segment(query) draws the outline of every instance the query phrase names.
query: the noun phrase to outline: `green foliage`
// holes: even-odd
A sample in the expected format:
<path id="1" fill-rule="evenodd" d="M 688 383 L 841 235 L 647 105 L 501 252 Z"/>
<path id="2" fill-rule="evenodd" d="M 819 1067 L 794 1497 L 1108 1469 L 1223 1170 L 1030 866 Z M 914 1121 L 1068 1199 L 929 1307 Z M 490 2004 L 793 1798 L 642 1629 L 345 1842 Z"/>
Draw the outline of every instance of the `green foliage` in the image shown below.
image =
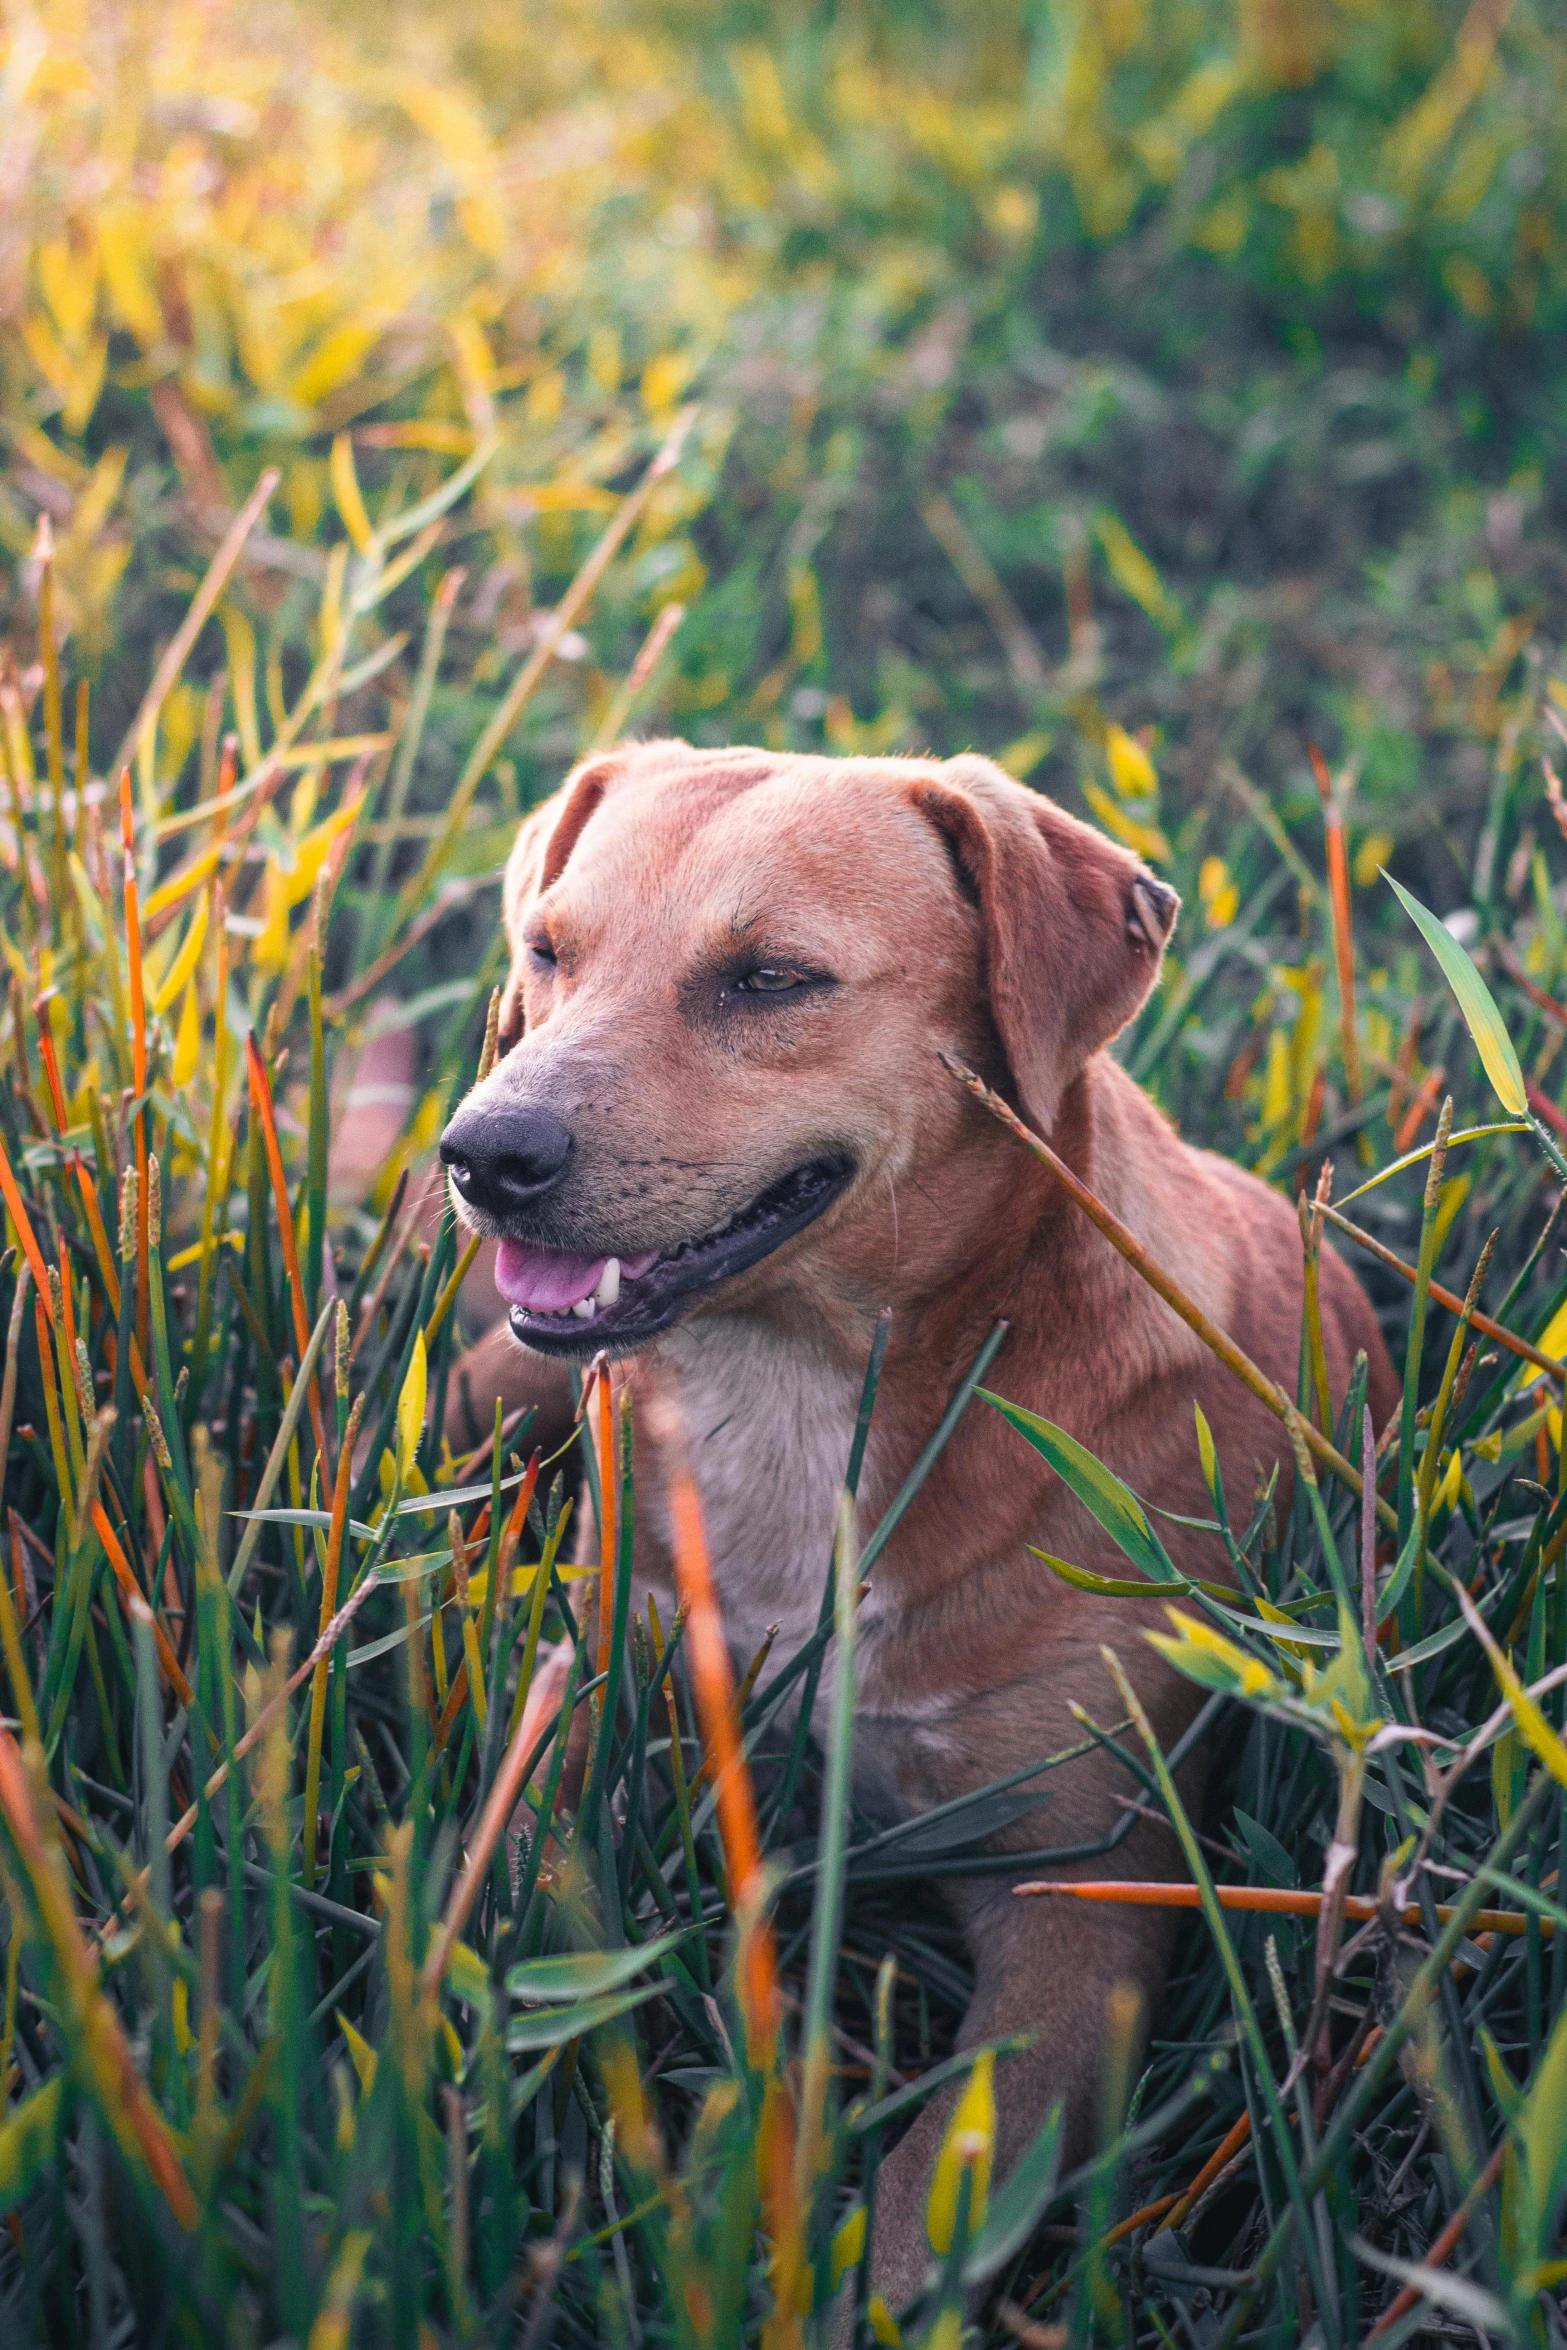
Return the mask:
<path id="1" fill-rule="evenodd" d="M 6 209 L 0 228 L 0 628 L 0 1130 L 8 1189 L 0 1738 L 0 2327 L 8 2341 L 647 2342 L 825 2339 L 833 2289 L 855 2293 L 862 2341 L 894 2338 L 864 2269 L 881 2156 L 925 2096 L 966 2079 L 933 2196 L 931 2275 L 903 2338 L 955 2345 L 964 2287 L 1089 2341 L 1360 2339 L 1405 2280 L 1451 2316 L 1521 2345 L 1560 2335 L 1567 1615 L 1557 1391 L 1502 1348 L 1459 1362 L 1432 1279 L 1462 1292 L 1485 1233 L 1501 1231 L 1482 1306 L 1555 1358 L 1567 1327 L 1546 1202 L 1560 1171 L 1564 854 L 1544 776 L 1562 675 L 1560 363 L 1567 315 L 1567 42 L 1546 5 L 756 9 L 737 0 L 587 0 L 551 11 L 129 10 L 114 30 L 69 2 L 0 27 Z M 799 1658 L 767 1660 L 744 1704 L 785 2022 L 762 2030 L 754 1905 L 741 1943 L 680 1633 L 616 1610 L 611 1669 L 526 1714 L 543 1640 L 573 1641 L 589 1584 L 559 1562 L 576 1452 L 524 1491 L 525 1429 L 466 1464 L 437 1435 L 462 1335 L 454 1232 L 421 1233 L 399 1186 L 476 1070 L 497 961 L 496 870 L 520 815 L 582 750 L 628 725 L 841 751 L 981 747 L 1157 860 L 1187 901 L 1159 991 L 1118 1050 L 1187 1128 L 1290 1188 L 1328 1152 L 1369 1234 L 1419 1277 L 1361 1258 L 1395 1343 L 1412 1326 L 1410 1408 L 1381 1465 L 1407 1506 L 1399 1557 L 1363 1556 L 1353 1497 L 1307 1486 L 1235 1525 L 1203 1423 L 1212 1578 L 1173 1580 L 1153 1504 L 1069 1435 L 985 1391 L 1129 1555 L 1125 1579 L 1050 1562 L 1106 1599 L 1179 1596 L 1164 1652 L 1203 1686 L 1223 1784 L 1200 1843 L 1173 1772 L 1124 1720 L 921 1819 L 882 1827 L 851 1803 L 854 1597 L 906 1504 L 823 1567 L 822 1627 Z M 968 1978 L 929 1881 L 996 1870 L 988 1843 L 1111 1741 L 1133 1802 L 1170 1808 L 1209 1906 L 1184 1939 L 1145 2069 L 1087 2167 L 1063 2176 L 1054 2119 L 1009 2179 L 989 2176 L 1009 2050 L 950 2058 Z M 328 1184 L 341 1090 L 395 990 L 422 1050 L 405 1129 L 356 1186 Z M 1363 1911 L 1267 1929 L 1219 1897 L 1331 1881 Z M 159 659 L 264 465 L 280 480 L 168 665 Z M 1307 737 L 1331 751 L 1348 879 L 1328 871 Z M 462 1870 L 508 1760 L 521 1810 L 471 1884 Z M 834 1659 L 831 1751 L 808 1753 L 791 1711 Z M 1446 1088 L 1465 1119 L 1434 1169 L 1422 1142 Z M 140 950 L 127 926 L 116 794 L 120 758 Z M 566 1775 L 568 1724 L 597 1725 L 583 1792 Z M 1376 875 L 1388 863 L 1457 1003 Z M 823 1786 L 831 1832 L 792 1840 Z"/>
<path id="2" fill-rule="evenodd" d="M 1492 1087 L 1503 1107 L 1518 1117 L 1528 1108 L 1523 1076 L 1507 1030 L 1491 994 L 1468 955 L 1434 915 L 1395 881 L 1391 882 L 1394 892 L 1430 947 L 1452 989 Z"/>

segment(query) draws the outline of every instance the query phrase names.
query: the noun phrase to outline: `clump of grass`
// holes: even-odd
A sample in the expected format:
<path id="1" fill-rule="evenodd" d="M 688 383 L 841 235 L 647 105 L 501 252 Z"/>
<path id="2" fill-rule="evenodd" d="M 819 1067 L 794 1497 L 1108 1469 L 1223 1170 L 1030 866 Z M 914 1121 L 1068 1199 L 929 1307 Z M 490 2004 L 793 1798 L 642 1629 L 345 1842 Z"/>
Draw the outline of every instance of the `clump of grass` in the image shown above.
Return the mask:
<path id="1" fill-rule="evenodd" d="M 585 662 L 555 672 L 532 745 L 512 745 L 522 797 L 601 719 L 655 605 L 688 607 L 659 692 L 680 731 L 842 751 L 984 745 L 1051 790 L 1217 869 L 1247 845 L 1230 763 L 1299 817 L 1305 732 L 1356 764 L 1348 847 L 1390 836 L 1431 899 L 1493 869 L 1478 846 L 1491 761 L 1509 765 L 1519 673 L 1563 636 L 1560 376 L 1567 243 L 1566 38 L 1550 0 L 1430 0 L 1418 13 L 1195 0 L 1179 10 L 944 6 L 765 14 L 746 0 L 582 0 L 556 10 L 175 0 L 105 29 L 88 0 L 59 0 L 0 25 L 9 160 L 0 283 L 1 629 L 31 637 L 29 551 L 39 510 L 58 534 L 58 608 L 100 680 L 104 762 L 217 539 L 263 465 L 281 473 L 272 522 L 222 613 L 234 665 L 300 658 L 335 539 L 363 528 L 360 488 L 415 503 L 454 460 L 498 443 L 481 496 L 424 551 L 467 571 L 428 731 L 456 771 L 493 704 L 503 647 L 553 603 L 613 505 L 632 445 L 701 393 L 703 456 L 654 501 Z M 171 758 L 201 738 L 208 660 L 165 700 L 161 740 Z M 1160 790 L 1118 748 L 1133 738 L 1154 756 Z"/>
<path id="2" fill-rule="evenodd" d="M 816 1636 L 734 1680 L 690 1480 L 671 1487 L 682 1604 L 672 1624 L 631 1609 L 637 1465 L 607 1380 L 582 1397 L 587 1440 L 540 1461 L 523 1426 L 456 1460 L 441 1437 L 463 1259 L 450 1220 L 419 1218 L 420 1171 L 368 1210 L 331 1201 L 329 1144 L 344 1013 L 402 968 L 464 816 L 546 665 L 536 648 L 501 695 L 442 832 L 357 845 L 409 788 L 427 696 L 379 718 L 372 621 L 405 548 L 463 488 L 459 474 L 428 505 L 374 519 L 328 577 L 311 670 L 272 693 L 231 674 L 238 744 L 159 778 L 156 689 L 129 731 L 127 772 L 87 784 L 86 721 L 43 630 L 34 697 L 11 744 L 0 909 L 10 980 L 0 1135 L 7 1228 L 0 1802 L 6 1994 L 0 2032 L 0 2306 L 17 2340 L 821 2342 L 835 2292 L 851 2295 L 860 2339 L 952 2345 L 979 2294 L 992 2340 L 1388 2339 L 1437 2322 L 1520 2343 L 1555 2337 L 1567 2124 L 1561 2095 L 1567 1532 L 1558 1412 L 1566 1287 L 1551 1249 L 1560 932 L 1499 892 L 1481 945 L 1507 1020 L 1468 957 L 1414 909 L 1457 994 L 1417 963 L 1408 993 L 1430 1067 L 1489 1071 L 1506 1114 L 1425 1110 L 1384 1182 L 1356 1154 L 1406 1128 L 1424 1065 L 1380 1052 L 1353 1003 L 1301 1039 L 1256 1015 L 1299 1061 L 1256 1153 L 1279 1178 L 1334 1148 L 1377 1237 L 1413 1302 L 1406 1409 L 1368 1436 L 1361 1383 L 1324 1405 L 1309 1309 L 1296 1394 L 1275 1399 L 1298 1462 L 1291 1510 L 1227 1496 L 1208 1445 L 1213 1579 L 1177 1577 L 1151 1506 L 1007 1396 L 1002 1328 L 987 1340 L 885 1519 L 857 1544 L 853 1503 L 881 1367 L 872 1350 Z M 989 2175 L 1007 2048 L 948 2054 L 967 1988 L 960 1946 L 899 1888 L 1007 1866 L 986 1841 L 1020 1799 L 1009 1781 L 899 1828 L 871 1828 L 852 1807 L 855 1597 L 962 1412 L 1003 1407 L 1128 1554 L 1127 1589 L 1171 1589 L 1170 1658 L 1210 1691 L 1195 1733 L 1226 1742 L 1223 1803 L 1194 1823 L 1113 1656 L 1104 1713 L 1030 1785 L 1110 1742 L 1134 1806 L 1163 1806 L 1179 1829 L 1200 1909 L 1140 2076 L 1129 2016 L 1107 2014 L 1105 2133 L 1091 2162 L 1063 2177 L 1054 2117 L 1010 2180 Z M 881 2156 L 922 2098 L 965 2082 L 931 2192 L 929 2284 L 912 2311 L 879 2306 L 868 2266 Z M 493 1047 L 491 948 L 455 995 L 437 1108 L 461 1095 Z M 555 617 L 556 642 L 612 564 L 672 446 L 621 505 Z M 1205 984 L 1195 962 L 1127 1047 L 1153 1067 Z M 1354 906 L 1341 866 L 1306 908 L 1347 969 Z M 571 1672 L 543 1722 L 527 1703 L 546 1638 L 569 1643 Z M 830 1652 L 836 1693 L 825 1755 L 795 1725 Z M 566 1565 L 568 1520 L 587 1509 L 589 1571 Z M 1477 1295 L 1475 1218 L 1502 1229 Z M 1308 1261 L 1332 1212 L 1323 1193 L 1304 1216 Z M 821 1806 L 818 1840 L 795 1842 L 799 1800 Z"/>

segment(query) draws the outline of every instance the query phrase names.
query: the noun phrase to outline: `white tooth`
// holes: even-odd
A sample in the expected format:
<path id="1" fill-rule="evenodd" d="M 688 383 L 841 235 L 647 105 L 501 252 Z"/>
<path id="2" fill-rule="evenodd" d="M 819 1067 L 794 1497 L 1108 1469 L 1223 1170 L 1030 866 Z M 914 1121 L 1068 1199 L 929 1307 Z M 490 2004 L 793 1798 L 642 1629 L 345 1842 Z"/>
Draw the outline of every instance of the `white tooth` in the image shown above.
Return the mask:
<path id="1" fill-rule="evenodd" d="M 591 1320 L 594 1316 L 596 1309 L 594 1298 L 590 1296 L 574 1303 L 570 1310 L 575 1317 L 585 1320 Z"/>
<path id="2" fill-rule="evenodd" d="M 617 1302 L 620 1285 L 620 1260 L 612 1256 L 607 1259 L 593 1294 L 596 1304 L 601 1308 L 609 1308 Z"/>

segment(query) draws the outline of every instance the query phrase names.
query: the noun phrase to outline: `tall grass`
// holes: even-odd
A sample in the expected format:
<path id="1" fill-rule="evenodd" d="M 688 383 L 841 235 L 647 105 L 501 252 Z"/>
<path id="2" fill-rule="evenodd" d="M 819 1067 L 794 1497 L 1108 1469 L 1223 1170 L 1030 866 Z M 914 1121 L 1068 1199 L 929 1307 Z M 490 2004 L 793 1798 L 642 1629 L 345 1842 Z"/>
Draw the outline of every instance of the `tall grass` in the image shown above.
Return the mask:
<path id="1" fill-rule="evenodd" d="M 3 1647 L 11 1710 L 0 1740 L 6 1954 L 0 2289 L 17 2340 L 644 2340 L 821 2340 L 834 2291 L 852 2294 L 866 2339 L 952 2342 L 981 2291 L 994 2339 L 1300 2338 L 1345 2344 L 1448 2319 L 1519 2344 L 1553 2332 L 1567 2109 L 1561 2094 L 1567 1543 L 1558 1418 L 1566 1289 L 1550 1239 L 1562 1117 L 1542 1085 L 1567 1017 L 1526 965 L 1557 971 L 1549 894 L 1486 943 L 1495 992 L 1429 915 L 1420 1033 L 1470 1107 L 1412 1147 L 1408 1106 L 1348 1081 L 1344 1022 L 1324 1024 L 1312 1101 L 1353 1187 L 1302 1212 L 1307 1254 L 1391 1200 L 1408 1221 L 1408 1408 L 1372 1433 L 1358 1385 L 1324 1409 L 1309 1309 L 1296 1396 L 1271 1392 L 1297 1463 L 1293 1506 L 1227 1494 L 1199 1421 L 1212 1504 L 1213 1579 L 1178 1578 L 1146 1504 L 1006 1392 L 1006 1356 L 989 1340 L 884 1523 L 857 1545 L 852 1500 L 880 1368 L 872 1355 L 815 1639 L 733 1681 L 692 1482 L 671 1487 L 682 1602 L 673 1624 L 630 1607 L 637 1463 L 606 1382 L 584 1397 L 589 1483 L 509 1429 L 463 1463 L 438 1433 L 457 1337 L 458 1234 L 406 1205 L 333 1207 L 327 1180 L 341 1009 L 416 941 L 455 826 L 413 840 L 402 886 L 380 891 L 374 834 L 420 753 L 386 707 L 373 630 L 400 552 L 465 485 L 456 469 L 430 509 L 386 510 L 331 567 L 313 668 L 283 703 L 229 676 L 236 735 L 170 771 L 147 753 L 176 664 L 164 663 L 116 784 L 94 782 L 66 725 L 80 707 L 44 633 L 28 726 L 12 732 L 4 916 L 11 979 L 0 1179 L 9 1224 Z M 1219 1814 L 1192 1822 L 1114 1655 L 1102 1717 L 1036 1772 L 889 1831 L 860 1823 L 851 1800 L 856 1593 L 960 1413 L 998 1408 L 1055 1464 L 1129 1558 L 1125 1589 L 1171 1588 L 1170 1659 L 1212 1691 L 1199 1727 L 1229 1754 Z M 1140 2077 L 1123 2018 L 1107 2015 L 1104 2140 L 1083 2170 L 1060 2176 L 1055 2119 L 1009 2181 L 988 2173 L 1007 2048 L 945 2055 L 966 1988 L 958 1943 L 898 1888 L 1004 1865 L 985 1840 L 1043 1777 L 1108 1744 L 1129 1798 L 1175 1820 L 1201 1909 Z M 913 2311 L 888 2312 L 868 2287 L 878 2164 L 900 2120 L 955 2074 L 968 2077 L 930 2195 L 930 2284 Z M 453 1008 L 443 1098 L 458 1099 L 492 1047 L 493 948 L 481 948 Z M 556 620 L 583 618 L 685 427 L 622 504 Z M 474 803 L 545 662 L 525 657 L 467 771 Z M 527 1700 L 544 1636 L 578 1640 L 599 1624 L 543 1722 Z M 819 1762 L 795 1732 L 795 1700 L 835 1653 L 832 1739 Z M 1460 1300 L 1475 1215 L 1497 1222 L 1510 1285 Z M 564 1566 L 567 1516 L 596 1514 L 598 1568 Z M 1358 1165 L 1356 1145 L 1400 1126 L 1406 1149 L 1383 1176 Z M 1344 888 L 1301 900 L 1326 931 L 1354 915 Z M 1263 1163 L 1296 1164 L 1303 1145 L 1264 1128 Z M 1129 1044 L 1134 1066 L 1169 1025 L 1165 1004 Z M 582 1715 L 586 1775 L 566 1773 L 569 1724 Z M 820 1774 L 820 1841 L 797 1839 Z"/>
<path id="2" fill-rule="evenodd" d="M 1561 2337 L 1567 1484 L 1560 1436 L 1563 927 L 1553 369 L 1561 322 L 1563 47 L 1548 11 L 1084 10 L 756 19 L 740 6 L 410 17 L 389 75 L 378 20 L 221 11 L 7 16 L 0 110 L 0 540 L 11 554 L 0 677 L 0 1183 L 6 1215 L 0 1389 L 0 2332 L 7 2342 L 823 2342 L 844 2294 L 862 2341 L 1077 2345 Z M 1102 1710 L 1036 1772 L 889 1831 L 852 1806 L 855 1597 L 896 1530 L 842 1513 L 814 1640 L 733 1676 L 692 1490 L 676 1487 L 682 1603 L 673 1623 L 631 1611 L 638 1463 L 607 1385 L 582 1397 L 588 1438 L 543 1461 L 522 1425 L 455 1459 L 440 1432 L 463 1327 L 458 1234 L 423 1206 L 429 1142 L 490 1051 L 497 867 L 522 808 L 588 744 L 640 723 L 839 750 L 981 744 L 1154 856 L 1187 900 L 1161 988 L 1118 1050 L 1187 1126 L 1306 1198 L 1300 1383 L 1272 1400 L 1297 1477 L 1289 1511 L 1211 1480 L 1211 1577 L 1176 1587 L 1156 1511 L 1026 1411 L 996 1333 L 929 1434 L 918 1479 L 964 1412 L 1006 1411 L 1126 1550 L 1125 1586 L 1171 1586 L 1170 1661 L 1205 1685 L 1218 1791 L 1193 1821 L 1108 1657 Z M 1141 2072 L 1126 2015 L 1106 2014 L 1104 2126 L 1092 2161 L 1063 2176 L 1052 2122 L 1010 2182 L 989 2175 L 1007 2050 L 951 2053 L 969 1976 L 929 1881 L 1000 1867 L 986 1839 L 1089 1751 L 1110 1748 L 1134 1803 L 1176 1820 L 1197 1905 Z M 1365 1510 L 1363 1399 L 1327 1393 L 1309 1302 L 1324 1242 L 1355 1254 L 1408 1375 Z M 869 2282 L 880 2160 L 922 2098 L 965 2083 L 930 2199 L 931 2280 L 912 2311 L 879 2308 Z M 329 1174 L 348 1072 L 390 993 L 421 1040 L 416 1099 L 389 1162 L 344 1198 Z M 842 1452 L 852 1502 L 880 1375 L 876 1350 Z M 796 1720 L 832 1660 L 833 1734 L 818 1754 Z M 540 1652 L 563 1639 L 577 1661 L 541 1713 Z M 1109 1836 L 1091 1896 L 1126 1901 Z M 1453 930 L 1383 888 L 1387 863 Z"/>
<path id="3" fill-rule="evenodd" d="M 680 730 L 818 747 L 992 748 L 1057 793 L 1089 789 L 1150 840 L 1210 806 L 1208 852 L 1223 861 L 1241 822 L 1228 763 L 1277 794 L 1311 793 L 1301 735 L 1357 764 L 1350 839 L 1390 834 L 1444 903 L 1465 869 L 1527 645 L 1563 639 L 1560 380 L 1567 281 L 1566 45 L 1556 11 L 1533 0 L 1371 8 L 1201 0 L 1194 5 L 753 8 L 749 0 L 573 0 L 559 7 L 130 7 L 5 13 L 0 162 L 0 539 L 12 560 L 0 623 L 24 634 L 36 511 L 56 527 L 59 610 L 99 683 L 104 766 L 215 542 L 264 466 L 281 473 L 269 526 L 224 610 L 237 658 L 300 658 L 328 547 L 345 530 L 343 437 L 365 488 L 413 503 L 454 459 L 497 441 L 476 495 L 423 558 L 461 568 L 421 807 L 472 746 L 514 638 L 569 580 L 623 485 L 640 438 L 701 392 L 700 458 L 661 487 L 584 660 L 556 667 L 529 735 L 507 744 L 524 799 L 606 705 L 656 607 L 687 606 L 658 693 Z M 1164 796 L 1120 788 L 1109 726 L 1152 734 Z M 210 653 L 164 705 L 169 756 L 197 740 Z"/>

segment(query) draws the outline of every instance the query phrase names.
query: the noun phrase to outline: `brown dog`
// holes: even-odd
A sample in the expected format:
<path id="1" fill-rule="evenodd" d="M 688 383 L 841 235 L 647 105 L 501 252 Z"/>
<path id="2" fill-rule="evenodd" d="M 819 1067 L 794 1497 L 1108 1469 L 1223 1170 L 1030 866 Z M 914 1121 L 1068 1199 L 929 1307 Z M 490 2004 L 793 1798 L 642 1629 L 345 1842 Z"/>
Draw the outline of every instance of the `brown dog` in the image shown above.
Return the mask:
<path id="1" fill-rule="evenodd" d="M 878 1312 L 892 1306 L 891 1338 L 859 1494 L 861 1529 L 874 1528 L 997 1317 L 1012 1327 L 989 1383 L 1066 1428 L 1162 1509 L 1207 1516 L 1192 1415 L 1200 1402 L 1240 1501 L 1280 1452 L 1281 1431 L 941 1064 L 944 1048 L 1001 1089 L 1257 1363 L 1294 1388 L 1302 1282 L 1296 1217 L 1263 1183 L 1182 1141 L 1104 1050 L 1151 989 L 1178 902 L 1135 858 L 981 760 L 838 759 L 658 742 L 591 759 L 524 825 L 506 874 L 508 1050 L 441 1140 L 459 1215 L 503 1242 L 496 1276 L 523 1347 L 560 1363 L 605 1349 L 663 1363 L 679 1381 L 731 1646 L 744 1661 L 777 1621 L 783 1657 L 814 1628 L 863 1369 Z M 876 1813 L 907 1816 L 1043 1758 L 1075 1738 L 1073 1699 L 1107 1720 L 1115 1703 L 1099 1647 L 1114 1644 L 1164 1741 L 1177 1740 L 1197 1700 L 1139 1636 L 1157 1607 L 1075 1594 L 1030 1554 L 1029 1544 L 1115 1576 L 1128 1570 L 1087 1512 L 992 1410 L 971 1406 L 877 1566 L 859 1620 L 856 1793 Z M 1033 2046 L 999 2070 L 998 2176 L 1063 2097 L 1077 2144 L 1093 2112 L 1106 1994 L 1128 1982 L 1151 2004 L 1165 1967 L 1169 1931 L 1155 1911 L 1016 1901 L 1003 1873 L 949 1884 L 977 1969 L 965 2041 L 1024 2030 Z M 951 2101 L 931 2101 L 883 2171 L 875 2281 L 896 2307 L 924 2279 L 924 2183 Z M 1000 1840 L 1009 1849 L 1089 1843 L 1123 1819 L 1126 1781 L 1114 1764 L 1083 1761 L 1047 1779 L 1047 1797 Z M 1362 1348 L 1379 1425 L 1396 1390 L 1369 1301 L 1327 1250 L 1321 1293 L 1330 1375 L 1339 1398 Z M 665 1598 L 671 1577 L 654 1432 L 639 1428 L 637 1576 Z M 1183 1874 L 1173 1834 L 1149 1819 L 1117 1849 L 1126 1876 Z M 1212 1575 L 1212 1544 L 1166 1526 L 1176 1563 Z"/>

